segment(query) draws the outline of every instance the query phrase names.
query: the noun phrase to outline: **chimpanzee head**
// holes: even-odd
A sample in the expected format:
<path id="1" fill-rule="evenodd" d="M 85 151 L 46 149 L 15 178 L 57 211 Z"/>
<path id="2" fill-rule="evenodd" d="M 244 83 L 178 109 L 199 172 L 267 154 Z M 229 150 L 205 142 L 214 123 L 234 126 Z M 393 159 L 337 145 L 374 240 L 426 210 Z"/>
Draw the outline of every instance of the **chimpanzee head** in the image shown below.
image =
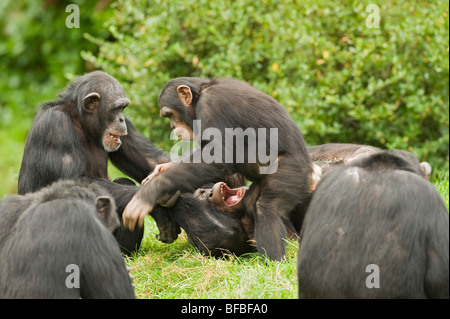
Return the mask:
<path id="1" fill-rule="evenodd" d="M 218 182 L 210 189 L 198 189 L 194 192 L 194 196 L 203 201 L 207 202 L 216 208 L 225 213 L 233 214 L 239 211 L 243 208 L 242 200 L 248 187 L 242 187 L 231 189 L 223 182 Z"/>
<path id="2" fill-rule="evenodd" d="M 116 79 L 103 72 L 95 71 L 82 76 L 70 84 L 60 96 L 63 100 L 68 100 L 76 104 L 82 128 L 86 133 L 86 137 L 96 143 L 108 152 L 115 152 L 121 145 L 121 141 L 120 137 L 127 135 L 127 128 L 125 118 L 123 114 L 125 107 L 129 105 L 130 101 L 127 97 L 122 87 Z"/>
<path id="3" fill-rule="evenodd" d="M 170 125 L 176 135 L 183 140 L 193 140 L 193 120 L 196 119 L 196 113 L 195 108 L 197 100 L 200 96 L 200 92 L 202 88 L 202 84 L 207 83 L 209 80 L 193 77 L 181 77 L 170 80 L 163 89 L 159 97 L 159 104 L 161 108 L 160 113 L 161 117 L 168 117 L 170 120 Z"/>
<path id="4" fill-rule="evenodd" d="M 427 162 L 423 162 L 419 163 L 415 156 L 411 153 L 406 151 L 398 150 L 386 150 L 377 152 L 367 157 L 363 157 L 352 161 L 352 165 L 365 168 L 369 170 L 393 168 L 394 169 L 409 171 L 423 177 L 428 181 L 432 170 L 431 165 Z"/>
<path id="5" fill-rule="evenodd" d="M 248 216 L 245 212 L 245 206 L 244 208 L 243 198 L 249 188 L 245 186 L 231 189 L 223 182 L 218 182 L 210 189 L 197 189 L 193 195 L 201 201 L 203 201 L 211 213 L 213 211 L 223 213 L 227 218 L 226 219 L 231 225 L 233 220 L 239 219 L 239 223 L 247 235 L 248 240 L 254 240 L 254 221 L 248 217 Z"/>

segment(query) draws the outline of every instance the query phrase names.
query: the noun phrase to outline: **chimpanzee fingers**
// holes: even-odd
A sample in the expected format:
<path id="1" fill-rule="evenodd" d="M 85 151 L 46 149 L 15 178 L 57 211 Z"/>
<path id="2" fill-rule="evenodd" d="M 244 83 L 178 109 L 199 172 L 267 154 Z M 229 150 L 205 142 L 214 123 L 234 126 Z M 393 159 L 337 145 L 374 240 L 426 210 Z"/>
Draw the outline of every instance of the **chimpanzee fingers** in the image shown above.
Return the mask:
<path id="1" fill-rule="evenodd" d="M 149 175 L 147 177 L 141 181 L 141 186 L 145 185 L 145 184 L 153 178 L 153 173 Z"/>
<path id="2" fill-rule="evenodd" d="M 155 177 L 159 174 L 165 170 L 163 169 L 162 169 L 164 164 L 159 164 L 157 165 L 156 165 L 152 173 L 149 175 L 150 179 Z"/>
<path id="3" fill-rule="evenodd" d="M 176 165 L 176 163 L 174 162 L 167 162 L 169 163 L 159 164 L 157 165 L 154 170 L 149 176 L 150 176 L 153 178 L 162 173 L 170 169 Z"/>
<path id="4" fill-rule="evenodd" d="M 155 168 L 152 173 L 147 176 L 143 181 L 142 179 L 141 186 L 142 186 L 146 184 L 146 183 L 154 178 L 162 172 L 168 169 L 162 169 L 162 165 L 165 165 L 163 164 L 159 164 L 155 166 Z"/>
<path id="5" fill-rule="evenodd" d="M 130 231 L 134 231 L 136 224 L 136 222 L 141 229 L 144 224 L 144 220 L 146 215 L 153 209 L 153 205 L 148 204 L 139 199 L 134 197 L 127 205 L 125 208 L 122 216 L 123 220 L 124 227 L 128 228 Z"/>
<path id="6" fill-rule="evenodd" d="M 145 208 L 140 210 L 138 217 L 138 224 L 139 228 L 143 228 L 144 226 L 144 221 L 146 216 L 150 213 L 153 208 L 153 206 L 150 206 L 150 208 Z"/>
<path id="7" fill-rule="evenodd" d="M 134 217 L 132 213 L 135 210 L 134 205 L 134 199 L 132 199 L 127 205 L 124 210 L 122 215 L 122 219 L 124 227 L 129 229 L 130 231 L 134 231 L 134 227 L 135 223 Z"/>

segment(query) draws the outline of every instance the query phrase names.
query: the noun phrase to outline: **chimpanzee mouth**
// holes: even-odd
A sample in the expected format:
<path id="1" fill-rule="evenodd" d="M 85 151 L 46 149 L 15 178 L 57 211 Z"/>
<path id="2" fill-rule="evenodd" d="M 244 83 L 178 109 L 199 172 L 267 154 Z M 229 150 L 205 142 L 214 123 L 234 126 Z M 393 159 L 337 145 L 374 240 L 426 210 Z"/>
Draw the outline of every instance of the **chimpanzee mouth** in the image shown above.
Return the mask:
<path id="1" fill-rule="evenodd" d="M 115 135 L 110 133 L 110 139 L 119 144 L 121 143 L 120 137 L 119 135 Z"/>
<path id="2" fill-rule="evenodd" d="M 102 144 L 105 151 L 109 152 L 113 152 L 119 149 L 122 144 L 121 136 L 122 137 L 128 134 L 127 133 L 127 132 L 122 133 L 117 131 L 105 131 L 104 136 L 103 134 Z"/>
<path id="3" fill-rule="evenodd" d="M 121 144 L 122 143 L 120 137 L 123 136 L 128 135 L 126 134 L 114 134 L 110 132 L 109 133 L 109 138 L 114 142 L 118 144 Z"/>
<path id="4" fill-rule="evenodd" d="M 223 201 L 229 206 L 233 206 L 239 203 L 242 199 L 247 189 L 246 187 L 242 187 L 234 189 L 230 189 L 225 183 L 221 183 L 220 187 L 220 191 Z"/>

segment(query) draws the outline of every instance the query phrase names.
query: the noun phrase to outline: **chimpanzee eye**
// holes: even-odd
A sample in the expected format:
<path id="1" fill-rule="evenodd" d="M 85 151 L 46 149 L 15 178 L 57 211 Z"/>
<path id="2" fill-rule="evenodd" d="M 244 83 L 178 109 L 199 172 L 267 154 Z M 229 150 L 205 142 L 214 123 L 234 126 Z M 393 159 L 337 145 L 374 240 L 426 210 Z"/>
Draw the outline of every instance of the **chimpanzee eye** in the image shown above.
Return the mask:
<path id="1" fill-rule="evenodd" d="M 163 117 L 171 117 L 173 116 L 173 112 L 168 108 L 165 107 L 161 109 L 160 115 Z"/>

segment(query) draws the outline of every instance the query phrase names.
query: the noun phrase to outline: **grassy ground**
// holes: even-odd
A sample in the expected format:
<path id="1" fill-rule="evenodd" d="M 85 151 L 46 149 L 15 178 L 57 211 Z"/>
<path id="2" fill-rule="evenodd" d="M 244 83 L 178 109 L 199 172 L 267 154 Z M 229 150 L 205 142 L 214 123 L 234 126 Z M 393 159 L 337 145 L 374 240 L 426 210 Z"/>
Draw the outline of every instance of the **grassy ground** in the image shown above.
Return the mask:
<path id="1" fill-rule="evenodd" d="M 253 253 L 238 257 L 232 256 L 226 259 L 205 258 L 188 243 L 184 231 L 174 244 L 163 244 L 155 239 L 154 235 L 158 233 L 158 229 L 151 218 L 147 218 L 145 224 L 146 230 L 142 247 L 138 255 L 126 261 L 134 278 L 135 290 L 137 298 L 179 298 L 183 299 L 192 298 L 222 298 L 229 299 L 240 298 L 244 299 L 249 298 L 259 299 L 264 298 L 296 298 L 297 294 L 296 281 L 296 253 L 298 249 L 298 243 L 294 241 L 287 242 L 287 260 L 283 262 L 265 262 L 257 253 Z"/>

